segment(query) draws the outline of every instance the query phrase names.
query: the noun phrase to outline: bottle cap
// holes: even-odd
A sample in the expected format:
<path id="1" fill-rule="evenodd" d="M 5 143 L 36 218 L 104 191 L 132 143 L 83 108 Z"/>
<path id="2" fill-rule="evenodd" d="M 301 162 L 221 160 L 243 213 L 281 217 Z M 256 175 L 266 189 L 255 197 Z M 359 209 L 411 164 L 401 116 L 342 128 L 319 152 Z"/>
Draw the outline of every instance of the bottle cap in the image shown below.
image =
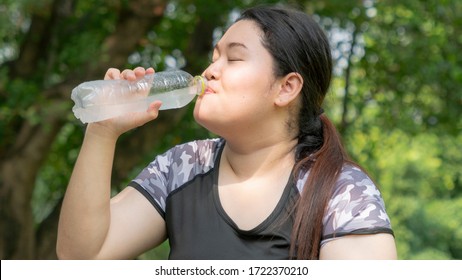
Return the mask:
<path id="1" fill-rule="evenodd" d="M 195 94 L 198 94 L 196 95 L 201 96 L 205 92 L 207 85 L 207 80 L 202 76 L 195 76 L 193 80 L 193 84 L 192 84 L 195 89 Z"/>

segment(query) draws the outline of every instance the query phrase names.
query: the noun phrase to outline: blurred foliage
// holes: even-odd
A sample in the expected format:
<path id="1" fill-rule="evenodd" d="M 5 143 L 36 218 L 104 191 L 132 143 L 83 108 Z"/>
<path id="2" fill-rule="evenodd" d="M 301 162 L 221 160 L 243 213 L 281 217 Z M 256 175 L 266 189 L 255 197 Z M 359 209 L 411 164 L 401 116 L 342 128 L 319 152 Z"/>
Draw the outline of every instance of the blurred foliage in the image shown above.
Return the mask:
<path id="1" fill-rule="evenodd" d="M 462 47 L 462 2 L 458 0 L 430 1 L 410 0 L 364 1 L 319 0 L 315 1 L 288 1 L 312 14 L 325 29 L 331 40 L 336 65 L 334 82 L 324 110 L 338 125 L 351 156 L 367 170 L 381 189 L 395 233 L 400 259 L 462 259 L 462 134 L 462 119 L 460 115 L 462 100 L 462 56 L 458 54 Z M 76 1 L 76 12 L 74 16 L 66 17 L 58 28 L 58 36 L 65 36 L 67 40 L 57 40 L 44 55 L 54 56 L 49 65 L 37 65 L 35 71 L 48 73 L 46 81 L 33 76 L 26 80 L 7 80 L 6 67 L 0 67 L 0 87 L 9 95 L 0 97 L 0 140 L 3 144 L 14 142 L 12 129 L 18 116 L 37 123 L 42 119 L 36 108 L 47 106 L 47 100 L 39 98 L 41 89 L 58 82 L 84 64 L 92 62 L 93 50 L 98 49 L 104 37 L 113 31 L 118 7 L 126 1 L 82 1 Z M 127 59 L 126 67 L 152 66 L 158 70 L 188 67 L 188 44 L 195 23 L 200 19 L 215 18 L 217 23 L 214 34 L 218 38 L 239 10 L 257 3 L 278 1 L 197 1 L 169 1 L 162 21 L 146 35 L 139 47 Z M 38 173 L 32 200 L 35 220 L 38 226 L 61 199 L 81 144 L 84 128 L 75 120 L 70 109 L 63 125 Z M 29 11 L 52 1 L 4 0 L 0 5 L 0 65 L 5 65 L 19 56 L 21 43 L 32 21 Z M 197 138 L 214 137 L 193 121 L 191 104 L 183 121 L 145 156 L 145 163 L 133 167 L 131 174 L 115 191 L 123 187 L 156 154 L 164 151 L 173 145 Z M 166 258 L 169 248 L 166 243 L 139 258 Z M 197 65 L 206 66 L 209 57 L 200 57 Z M 79 33 L 67 28 L 79 26 Z"/>
<path id="2" fill-rule="evenodd" d="M 399 257 L 403 259 L 462 259 L 460 245 L 462 241 L 460 231 L 462 224 L 461 208 L 462 188 L 462 121 L 460 117 L 462 101 L 462 82 L 460 74 L 462 70 L 462 59 L 458 52 L 462 47 L 462 22 L 459 16 L 462 11 L 462 2 L 458 1 L 362 1 L 362 5 L 343 6 L 344 10 L 336 10 L 340 1 L 323 1 L 320 5 L 320 22 L 325 24 L 333 43 L 337 63 L 336 76 L 332 90 L 333 94 L 326 105 L 329 116 L 335 119 L 341 129 L 345 143 L 352 157 L 367 169 L 378 184 L 383 194 L 396 236 Z"/>

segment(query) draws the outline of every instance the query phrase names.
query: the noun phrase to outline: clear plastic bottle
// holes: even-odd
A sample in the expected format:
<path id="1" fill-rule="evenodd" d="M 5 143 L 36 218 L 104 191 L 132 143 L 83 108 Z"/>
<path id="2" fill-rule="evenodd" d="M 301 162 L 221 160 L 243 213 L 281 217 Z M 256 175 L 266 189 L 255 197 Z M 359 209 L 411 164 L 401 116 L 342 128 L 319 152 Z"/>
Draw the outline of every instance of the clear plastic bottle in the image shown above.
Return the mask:
<path id="1" fill-rule="evenodd" d="M 75 104 L 73 108 L 74 115 L 84 123 L 96 122 L 116 117 L 132 112 L 139 112 L 146 111 L 150 103 L 157 100 L 163 101 L 160 110 L 164 110 L 183 107 L 193 100 L 196 95 L 200 95 L 204 93 L 206 86 L 206 79 L 201 76 L 193 76 L 186 72 L 181 70 L 174 70 L 172 71 L 165 71 L 147 75 L 140 79 L 135 81 L 119 80 L 97 80 L 82 83 L 72 90 L 71 98 Z"/>

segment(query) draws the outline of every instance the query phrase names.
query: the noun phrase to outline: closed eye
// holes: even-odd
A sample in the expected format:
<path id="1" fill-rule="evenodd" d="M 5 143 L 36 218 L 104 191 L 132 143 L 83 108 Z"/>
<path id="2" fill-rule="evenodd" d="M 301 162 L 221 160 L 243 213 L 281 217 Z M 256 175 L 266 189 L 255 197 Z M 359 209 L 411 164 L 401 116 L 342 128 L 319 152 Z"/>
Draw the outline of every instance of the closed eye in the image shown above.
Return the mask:
<path id="1" fill-rule="evenodd" d="M 241 58 L 230 57 L 229 56 L 228 61 L 233 62 L 239 61 L 243 61 L 243 59 Z"/>

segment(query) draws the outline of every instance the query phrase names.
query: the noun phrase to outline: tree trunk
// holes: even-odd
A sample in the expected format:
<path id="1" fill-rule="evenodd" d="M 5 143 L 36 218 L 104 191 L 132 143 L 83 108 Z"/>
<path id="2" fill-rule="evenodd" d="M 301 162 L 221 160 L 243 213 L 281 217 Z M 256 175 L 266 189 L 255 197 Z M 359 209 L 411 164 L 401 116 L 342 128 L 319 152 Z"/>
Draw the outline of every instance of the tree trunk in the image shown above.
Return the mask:
<path id="1" fill-rule="evenodd" d="M 55 119 L 48 119 L 47 124 L 42 127 L 39 125 L 32 125 L 28 123 L 24 123 L 19 133 L 16 144 L 12 149 L 18 151 L 0 163 L 0 175 L 1 179 L 0 184 L 1 217 L 0 221 L 1 225 L 0 236 L 1 259 L 30 259 L 34 258 L 35 237 L 33 215 L 32 217 L 31 200 L 36 177 L 41 164 L 46 156 L 52 142 L 62 123 Z"/>

